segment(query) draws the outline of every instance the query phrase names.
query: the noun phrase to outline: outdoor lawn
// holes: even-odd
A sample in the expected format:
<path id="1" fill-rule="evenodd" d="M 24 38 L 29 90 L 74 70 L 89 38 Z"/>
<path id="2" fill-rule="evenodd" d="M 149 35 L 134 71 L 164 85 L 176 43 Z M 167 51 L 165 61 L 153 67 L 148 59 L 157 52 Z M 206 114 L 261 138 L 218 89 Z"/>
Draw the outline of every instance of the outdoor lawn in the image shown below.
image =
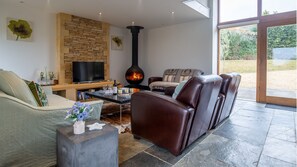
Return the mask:
<path id="1" fill-rule="evenodd" d="M 279 90 L 282 91 L 292 92 L 295 99 L 297 88 L 296 90 L 297 80 L 297 74 L 296 65 L 297 61 L 295 60 L 283 60 L 279 61 L 268 60 L 268 67 L 269 71 L 267 77 L 268 78 L 267 85 L 268 88 L 275 91 Z M 221 73 L 226 73 L 235 72 L 240 73 L 242 77 L 240 85 L 240 88 L 249 88 L 254 90 L 255 92 L 256 82 L 256 60 L 226 60 L 222 61 L 222 59 L 220 65 Z"/>
<path id="2" fill-rule="evenodd" d="M 255 73 L 256 71 L 256 60 L 221 60 L 220 67 L 221 71 L 223 71 L 223 73 L 235 72 L 235 71 L 239 73 Z M 279 71 L 296 70 L 296 65 L 297 61 L 295 60 L 276 60 L 278 61 L 272 60 L 268 60 L 268 71 Z"/>

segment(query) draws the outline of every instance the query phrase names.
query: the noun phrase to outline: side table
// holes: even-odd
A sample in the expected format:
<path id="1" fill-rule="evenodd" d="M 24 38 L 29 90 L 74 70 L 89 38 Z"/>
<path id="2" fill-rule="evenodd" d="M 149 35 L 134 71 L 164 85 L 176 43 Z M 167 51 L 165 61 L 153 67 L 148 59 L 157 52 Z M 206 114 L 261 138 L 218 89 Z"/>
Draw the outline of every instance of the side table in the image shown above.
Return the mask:
<path id="1" fill-rule="evenodd" d="M 57 129 L 57 165 L 60 167 L 96 167 L 100 166 L 117 167 L 118 165 L 118 130 L 111 126 L 106 124 L 101 130 L 97 130 L 89 131 L 87 127 L 85 133 L 77 135 L 73 135 L 73 126 L 69 126 L 63 127 Z M 97 122 L 95 120 L 90 122 L 86 122 L 86 126 L 87 125 Z"/>

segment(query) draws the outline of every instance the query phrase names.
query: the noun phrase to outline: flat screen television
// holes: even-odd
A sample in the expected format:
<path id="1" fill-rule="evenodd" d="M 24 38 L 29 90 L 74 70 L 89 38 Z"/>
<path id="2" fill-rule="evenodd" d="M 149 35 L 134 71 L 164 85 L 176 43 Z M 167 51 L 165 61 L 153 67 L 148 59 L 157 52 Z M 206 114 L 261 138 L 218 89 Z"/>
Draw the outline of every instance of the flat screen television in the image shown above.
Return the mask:
<path id="1" fill-rule="evenodd" d="M 74 83 L 93 82 L 104 80 L 104 62 L 72 62 L 72 67 L 73 81 Z"/>

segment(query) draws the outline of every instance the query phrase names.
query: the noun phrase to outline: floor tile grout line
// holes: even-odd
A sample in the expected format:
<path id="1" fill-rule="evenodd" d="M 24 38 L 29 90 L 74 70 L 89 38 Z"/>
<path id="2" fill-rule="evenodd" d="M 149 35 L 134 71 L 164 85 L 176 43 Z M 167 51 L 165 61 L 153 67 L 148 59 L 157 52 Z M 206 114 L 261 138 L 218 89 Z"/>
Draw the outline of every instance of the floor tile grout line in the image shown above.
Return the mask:
<path id="1" fill-rule="evenodd" d="M 161 158 L 154 155 L 148 152 L 147 152 L 144 150 L 143 152 L 149 155 L 162 161 L 163 162 L 164 162 L 169 165 L 173 166 L 174 165 L 162 159 Z"/>
<path id="2" fill-rule="evenodd" d="M 261 157 L 263 153 L 266 141 L 271 127 L 273 118 L 274 118 L 275 114 L 275 110 L 273 110 L 273 115 L 271 120 L 270 121 L 269 127 L 267 133 L 266 134 L 265 141 L 261 150 L 258 160 L 256 167 L 258 167 Z"/>
<path id="3" fill-rule="evenodd" d="M 145 152 L 145 150 L 152 147 L 154 145 L 152 145 L 149 147 L 144 149 L 132 156 L 128 159 L 120 163 L 121 164 L 131 159 L 137 155 L 143 152 Z"/>
<path id="4" fill-rule="evenodd" d="M 264 155 L 272 159 L 279 160 L 277 161 L 282 161 L 282 162 L 294 165 L 296 165 L 297 167 L 297 161 L 296 164 L 294 163 L 289 162 L 279 159 L 278 159 L 274 157 L 268 156 L 270 155 Z"/>
<path id="5" fill-rule="evenodd" d="M 199 146 L 200 143 L 204 141 L 208 136 L 212 134 L 214 135 L 216 134 L 213 134 L 217 129 L 227 122 L 227 119 L 226 119 L 220 124 L 218 125 L 220 126 L 218 126 L 214 129 L 208 132 L 210 133 L 207 134 L 207 131 L 205 135 L 207 135 L 203 140 L 199 141 L 201 142 L 199 143 L 192 149 L 187 153 L 179 160 L 174 164 L 174 165 L 181 161 L 182 160 L 188 155 L 198 146 Z"/>

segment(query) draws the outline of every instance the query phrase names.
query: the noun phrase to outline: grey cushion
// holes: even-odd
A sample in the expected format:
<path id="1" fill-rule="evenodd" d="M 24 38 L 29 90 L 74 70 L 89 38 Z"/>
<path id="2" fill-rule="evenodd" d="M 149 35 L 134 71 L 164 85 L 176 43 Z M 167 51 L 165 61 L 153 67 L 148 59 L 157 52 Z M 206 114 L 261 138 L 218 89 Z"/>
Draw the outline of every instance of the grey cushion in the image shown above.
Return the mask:
<path id="1" fill-rule="evenodd" d="M 188 80 L 185 80 L 181 81 L 177 87 L 176 87 L 174 92 L 172 96 L 173 99 L 176 99 L 177 96 Z"/>

